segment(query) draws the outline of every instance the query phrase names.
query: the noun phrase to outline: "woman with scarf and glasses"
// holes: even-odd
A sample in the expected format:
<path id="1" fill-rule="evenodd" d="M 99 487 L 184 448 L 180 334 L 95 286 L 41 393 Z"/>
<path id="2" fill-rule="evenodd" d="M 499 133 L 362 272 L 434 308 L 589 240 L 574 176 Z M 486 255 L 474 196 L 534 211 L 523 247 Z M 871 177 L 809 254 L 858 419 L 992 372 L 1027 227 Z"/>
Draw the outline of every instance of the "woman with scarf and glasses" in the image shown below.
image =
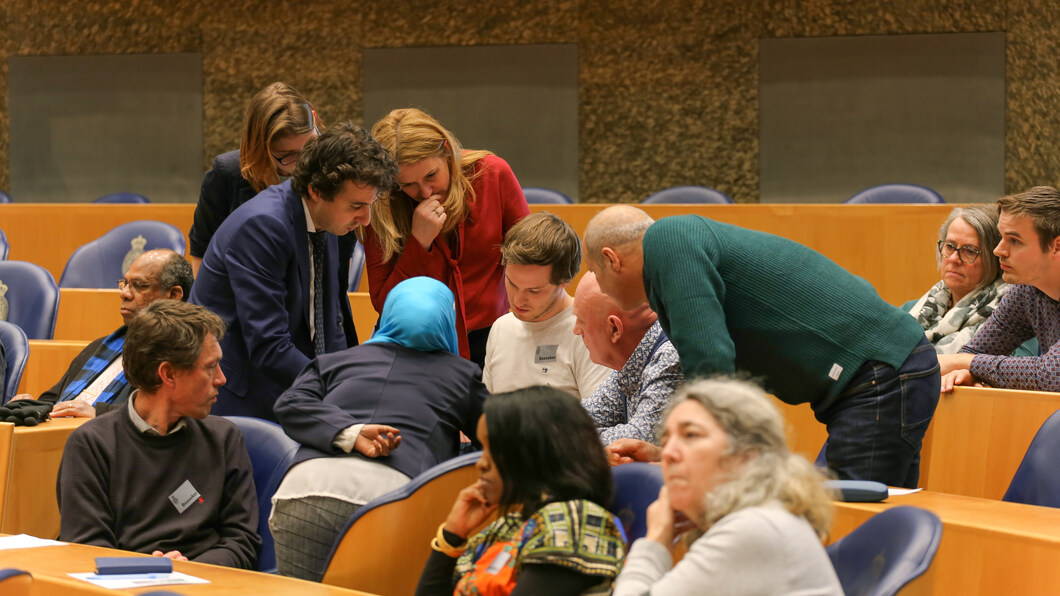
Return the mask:
<path id="1" fill-rule="evenodd" d="M 304 96 L 286 83 L 274 82 L 264 88 L 252 97 L 246 108 L 240 149 L 217 156 L 204 177 L 190 232 L 190 261 L 196 275 L 210 240 L 222 222 L 237 208 L 268 186 L 278 184 L 292 173 L 303 146 L 323 128 L 312 106 Z"/>
<path id="2" fill-rule="evenodd" d="M 428 276 L 444 282 L 455 293 L 460 354 L 483 367 L 486 343 L 492 323 L 509 310 L 499 249 L 506 232 L 529 212 L 521 186 L 506 161 L 485 150 L 464 150 L 453 134 L 425 112 L 412 108 L 393 110 L 373 126 L 372 135 L 390 153 L 399 166 L 399 188 L 372 206 L 372 223 L 365 231 L 364 243 L 370 295 L 375 309 L 381 310 L 388 293 L 398 282 L 411 276 Z"/>
<path id="3" fill-rule="evenodd" d="M 398 284 L 388 296 L 376 333 L 365 344 L 314 359 L 275 404 L 275 415 L 287 434 L 302 445 L 273 499 L 270 527 L 274 537 L 278 570 L 281 574 L 316 581 L 322 578 L 331 548 L 349 517 L 368 501 L 402 486 L 426 470 L 459 454 L 461 432 L 473 436 L 487 393 L 478 367 L 457 355 L 454 296 L 440 281 L 418 276 Z"/>
<path id="4" fill-rule="evenodd" d="M 998 257 L 991 252 L 1000 240 L 997 207 L 990 205 L 954 209 L 940 228 L 936 256 L 942 279 L 918 300 L 908 302 L 902 307 L 918 320 L 938 354 L 953 354 L 966 344 L 991 314 L 1010 287 L 1002 280 Z M 1016 355 L 1037 355 L 1036 339 L 1017 349 Z"/>

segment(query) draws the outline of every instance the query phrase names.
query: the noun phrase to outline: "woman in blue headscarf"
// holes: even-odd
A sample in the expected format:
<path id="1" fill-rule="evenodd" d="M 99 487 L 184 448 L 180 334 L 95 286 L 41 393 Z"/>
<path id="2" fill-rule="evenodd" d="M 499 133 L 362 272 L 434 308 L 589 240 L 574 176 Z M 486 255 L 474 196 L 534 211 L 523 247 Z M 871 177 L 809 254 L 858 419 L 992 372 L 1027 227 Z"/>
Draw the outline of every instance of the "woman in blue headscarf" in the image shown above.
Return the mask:
<path id="1" fill-rule="evenodd" d="M 422 472 L 458 454 L 461 431 L 473 437 L 487 392 L 482 383 L 480 367 L 458 355 L 453 293 L 443 284 L 431 278 L 417 277 L 402 281 L 388 294 L 376 334 L 365 344 L 314 359 L 275 404 L 274 411 L 285 432 L 302 445 L 273 499 L 270 527 L 274 537 L 279 573 L 318 582 L 322 577 L 331 547 L 349 517 L 363 504 L 403 485 Z"/>

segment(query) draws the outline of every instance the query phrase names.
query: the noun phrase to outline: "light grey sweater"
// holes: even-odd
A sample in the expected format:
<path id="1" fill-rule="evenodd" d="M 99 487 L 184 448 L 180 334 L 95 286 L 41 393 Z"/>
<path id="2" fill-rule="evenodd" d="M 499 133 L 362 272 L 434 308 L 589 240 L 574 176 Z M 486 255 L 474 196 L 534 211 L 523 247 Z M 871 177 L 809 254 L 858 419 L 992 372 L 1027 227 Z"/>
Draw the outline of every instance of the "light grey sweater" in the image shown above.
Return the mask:
<path id="1" fill-rule="evenodd" d="M 633 544 L 612 594 L 619 596 L 652 594 L 669 596 L 718 594 L 733 595 L 753 595 L 844 596 L 831 562 L 814 531 L 805 519 L 793 515 L 775 502 L 766 505 L 744 509 L 724 517 L 695 542 L 682 560 L 675 567 L 669 550 L 655 541 L 640 539 Z"/>

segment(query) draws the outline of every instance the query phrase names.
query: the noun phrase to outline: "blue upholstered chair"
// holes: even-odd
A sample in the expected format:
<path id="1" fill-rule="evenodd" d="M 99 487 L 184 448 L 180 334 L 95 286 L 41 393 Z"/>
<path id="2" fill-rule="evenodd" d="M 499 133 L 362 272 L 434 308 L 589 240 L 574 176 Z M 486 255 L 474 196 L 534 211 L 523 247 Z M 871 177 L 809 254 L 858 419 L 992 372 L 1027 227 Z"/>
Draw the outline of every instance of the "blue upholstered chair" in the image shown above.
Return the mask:
<path id="1" fill-rule="evenodd" d="M 659 191 L 647 197 L 640 202 L 644 204 L 693 204 L 697 203 L 730 204 L 734 203 L 733 199 L 724 193 L 711 188 L 699 186 L 678 186 Z"/>
<path id="2" fill-rule="evenodd" d="M 16 325 L 5 321 L 0 321 L 0 343 L 3 347 L 6 361 L 5 375 L 0 403 L 6 403 L 16 394 L 29 353 L 28 341 L 26 335 L 22 329 Z"/>
<path id="3" fill-rule="evenodd" d="M 101 196 L 91 201 L 94 203 L 111 203 L 134 204 L 144 204 L 152 202 L 146 197 L 137 193 L 123 192 L 113 193 Z"/>
<path id="4" fill-rule="evenodd" d="M 1060 451 L 1060 411 L 1056 411 L 1044 422 L 1033 439 L 1003 498 L 1004 501 L 1051 507 L 1060 507 L 1060 471 L 1056 464 L 1057 455 Z"/>
<path id="5" fill-rule="evenodd" d="M 53 339 L 59 299 L 59 290 L 51 274 L 45 269 L 35 264 L 21 261 L 0 261 L 0 319 L 16 324 L 23 330 L 29 339 Z"/>
<path id="6" fill-rule="evenodd" d="M 268 523 L 272 505 L 271 500 L 293 460 L 300 445 L 284 433 L 281 426 L 273 422 L 257 418 L 238 416 L 225 417 L 241 429 L 253 469 L 255 486 L 257 491 L 259 512 L 258 532 L 262 539 L 262 548 L 258 561 L 258 571 L 276 573 L 276 562 L 274 542 Z"/>
<path id="7" fill-rule="evenodd" d="M 941 195 L 929 188 L 923 186 L 908 184 L 883 184 L 860 191 L 844 202 L 849 204 L 866 203 L 882 203 L 886 204 L 905 203 L 917 203 L 936 204 L 945 203 Z"/>
<path id="8" fill-rule="evenodd" d="M 647 526 L 646 517 L 646 508 L 656 500 L 663 483 L 662 470 L 660 466 L 641 462 L 634 462 L 612 467 L 613 495 L 609 510 L 620 518 L 625 531 L 627 539 L 630 544 L 637 539 L 646 535 Z"/>
<path id="9" fill-rule="evenodd" d="M 380 594 L 412 594 L 429 553 L 429 548 L 411 548 L 410 545 L 427 545 L 436 533 L 438 524 L 445 520 L 460 490 L 475 482 L 479 474 L 474 465 L 481 453 L 471 452 L 441 463 L 422 473 L 406 485 L 379 497 L 366 504 L 351 516 L 332 550 L 322 583 Z M 385 537 L 401 537 L 392 540 Z"/>
<path id="10" fill-rule="evenodd" d="M 873 516 L 848 535 L 826 548 L 845 593 L 869 596 L 892 596 L 908 584 L 928 571 L 939 545 L 942 534 L 942 523 L 936 515 L 926 510 L 908 506 L 898 506 L 881 512 Z"/>
<path id="11" fill-rule="evenodd" d="M 9 252 L 10 245 L 6 235 L 1 229 L 0 232 L 0 260 L 7 260 Z"/>
<path id="12" fill-rule="evenodd" d="M 348 292 L 358 292 L 361 278 L 364 269 L 365 257 L 364 246 L 359 242 L 357 242 L 352 255 L 349 274 Z"/>
<path id="13" fill-rule="evenodd" d="M 132 261 L 142 252 L 154 249 L 170 249 L 184 256 L 186 245 L 183 233 L 173 225 L 159 221 L 139 220 L 117 226 L 99 238 L 80 247 L 72 254 L 65 266 L 59 284 L 62 288 L 115 288 L 117 280 L 123 277 Z"/>
<path id="14" fill-rule="evenodd" d="M 572 204 L 573 200 L 565 194 L 555 190 L 538 187 L 523 187 L 523 191 L 528 204 Z"/>
<path id="15" fill-rule="evenodd" d="M 0 203 L 12 203 L 13 201 L 12 197 L 6 192 L 0 189 Z"/>

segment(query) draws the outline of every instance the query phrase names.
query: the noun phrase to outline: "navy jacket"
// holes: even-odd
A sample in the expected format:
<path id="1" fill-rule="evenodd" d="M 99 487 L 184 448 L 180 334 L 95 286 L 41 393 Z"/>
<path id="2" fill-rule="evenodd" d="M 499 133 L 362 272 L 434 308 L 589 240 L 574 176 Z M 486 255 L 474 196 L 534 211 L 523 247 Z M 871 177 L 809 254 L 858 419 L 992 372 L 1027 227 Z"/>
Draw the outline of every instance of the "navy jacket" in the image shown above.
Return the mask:
<path id="1" fill-rule="evenodd" d="M 289 386 L 314 355 L 309 316 L 311 305 L 309 289 L 311 267 L 306 219 L 301 199 L 288 182 L 265 189 L 230 215 L 219 228 L 209 245 L 191 292 L 190 302 L 207 307 L 226 322 L 228 329 L 220 343 L 223 353 L 221 368 L 228 379 L 211 413 L 219 415 L 244 415 L 273 420 L 273 403 Z M 337 289 L 337 236 L 329 235 L 323 283 L 326 352 L 334 352 L 348 347 L 341 325 L 339 296 L 346 296 Z"/>
<path id="2" fill-rule="evenodd" d="M 354 424 L 369 423 L 390 425 L 400 430 L 402 442 L 390 455 L 375 459 L 411 477 L 457 455 L 459 450 L 459 432 L 464 432 L 479 447 L 475 432 L 487 392 L 481 381 L 481 371 L 477 365 L 452 353 L 443 351 L 423 352 L 388 343 L 368 343 L 334 354 L 327 354 L 311 362 L 291 387 L 275 403 L 276 416 L 287 434 L 302 445 L 292 465 L 312 458 L 346 455 L 331 444 L 340 431 Z"/>

